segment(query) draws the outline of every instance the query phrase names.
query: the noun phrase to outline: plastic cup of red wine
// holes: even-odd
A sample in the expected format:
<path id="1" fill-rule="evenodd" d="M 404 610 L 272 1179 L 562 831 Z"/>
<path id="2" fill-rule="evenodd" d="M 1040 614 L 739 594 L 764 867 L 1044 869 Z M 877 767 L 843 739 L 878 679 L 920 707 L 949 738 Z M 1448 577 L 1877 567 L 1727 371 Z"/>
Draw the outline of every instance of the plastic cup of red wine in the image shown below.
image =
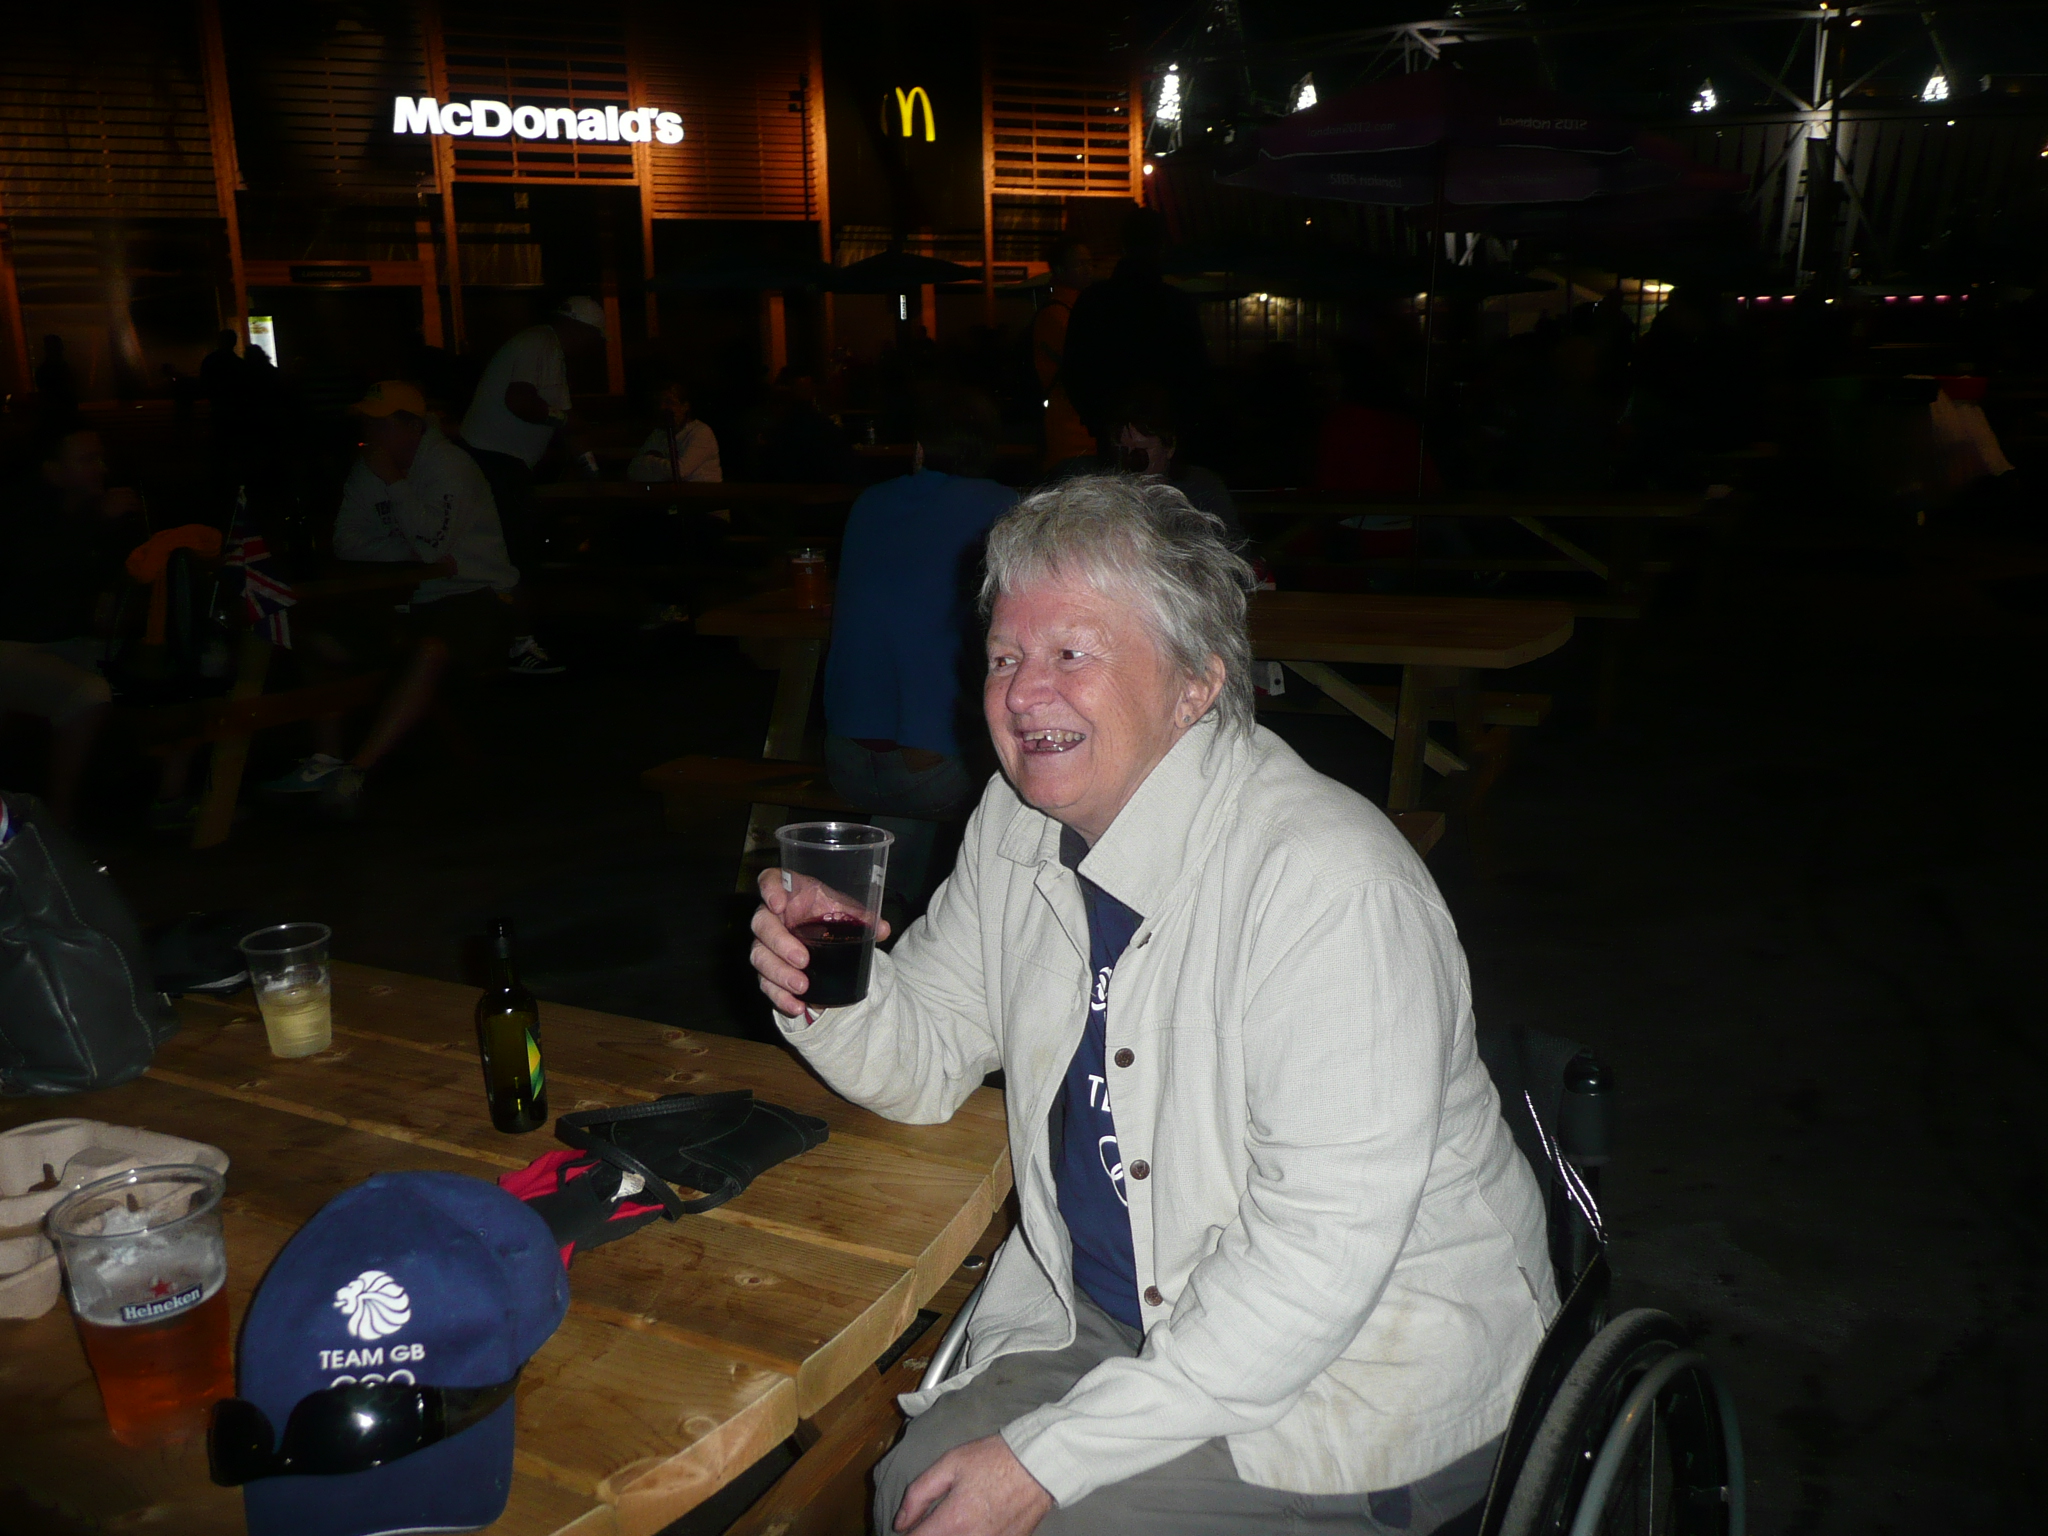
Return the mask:
<path id="1" fill-rule="evenodd" d="M 789 825 L 779 829 L 782 885 L 791 898 L 782 916 L 785 925 L 808 950 L 807 987 L 801 999 L 812 1008 L 844 1007 L 862 1001 L 868 992 L 892 833 L 861 823 L 829 821 Z"/>

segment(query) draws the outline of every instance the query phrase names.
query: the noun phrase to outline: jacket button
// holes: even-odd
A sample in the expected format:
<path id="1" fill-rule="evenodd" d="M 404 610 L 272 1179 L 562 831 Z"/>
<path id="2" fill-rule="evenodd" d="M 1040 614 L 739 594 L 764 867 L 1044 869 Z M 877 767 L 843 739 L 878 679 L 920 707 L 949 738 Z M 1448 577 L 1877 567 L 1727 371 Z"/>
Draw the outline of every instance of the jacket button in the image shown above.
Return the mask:
<path id="1" fill-rule="evenodd" d="M 1132 1178 L 1138 1180 L 1143 1180 L 1147 1178 L 1150 1172 L 1149 1163 L 1143 1160 L 1137 1160 L 1129 1165 L 1129 1171 Z"/>
<path id="2" fill-rule="evenodd" d="M 1114 1058 L 1114 1064 L 1120 1068 L 1128 1068 L 1134 1063 L 1134 1054 L 1128 1047 L 1116 1051 Z"/>
<path id="3" fill-rule="evenodd" d="M 1143 1294 L 1143 1301 L 1150 1306 L 1160 1306 L 1165 1303 L 1162 1294 L 1156 1286 L 1148 1286 Z"/>

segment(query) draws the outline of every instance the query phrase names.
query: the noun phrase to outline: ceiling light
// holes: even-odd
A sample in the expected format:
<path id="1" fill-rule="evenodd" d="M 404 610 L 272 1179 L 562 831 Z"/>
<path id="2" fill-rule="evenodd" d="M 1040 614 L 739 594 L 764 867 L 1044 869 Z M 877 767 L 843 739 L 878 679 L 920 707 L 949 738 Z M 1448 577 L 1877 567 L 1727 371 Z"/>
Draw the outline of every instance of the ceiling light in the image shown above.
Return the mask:
<path id="1" fill-rule="evenodd" d="M 1168 123 L 1178 123 L 1181 119 L 1181 80 L 1176 65 L 1171 65 L 1162 81 L 1154 115 L 1157 122 Z"/>
<path id="2" fill-rule="evenodd" d="M 1920 98 L 1923 102 L 1931 103 L 1949 100 L 1950 92 L 1949 83 L 1944 72 L 1936 72 L 1930 76 L 1923 88 Z"/>

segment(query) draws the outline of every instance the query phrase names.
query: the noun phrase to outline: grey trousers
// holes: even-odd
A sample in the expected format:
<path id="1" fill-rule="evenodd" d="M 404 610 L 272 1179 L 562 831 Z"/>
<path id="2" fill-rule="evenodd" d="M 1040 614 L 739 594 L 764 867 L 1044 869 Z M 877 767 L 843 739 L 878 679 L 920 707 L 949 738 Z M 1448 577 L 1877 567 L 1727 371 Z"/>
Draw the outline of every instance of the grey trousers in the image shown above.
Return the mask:
<path id="1" fill-rule="evenodd" d="M 1052 1509 L 1036 1529 L 1035 1536 L 1274 1536 L 1282 1533 L 1328 1533 L 1332 1536 L 1423 1536 L 1484 1499 L 1499 1439 L 1410 1485 L 1361 1494 L 1305 1495 L 1248 1484 L 1238 1476 L 1225 1441 L 1214 1438 L 1160 1467 L 1096 1490 L 1070 1507 Z M 950 1449 L 997 1432 L 1030 1409 L 1057 1400 L 1103 1359 L 1139 1354 L 1143 1337 L 1079 1296 L 1078 1337 L 1064 1350 L 1013 1354 L 995 1362 L 969 1386 L 944 1397 L 909 1423 L 899 1443 L 876 1468 L 875 1531 L 889 1536 L 909 1485 Z"/>

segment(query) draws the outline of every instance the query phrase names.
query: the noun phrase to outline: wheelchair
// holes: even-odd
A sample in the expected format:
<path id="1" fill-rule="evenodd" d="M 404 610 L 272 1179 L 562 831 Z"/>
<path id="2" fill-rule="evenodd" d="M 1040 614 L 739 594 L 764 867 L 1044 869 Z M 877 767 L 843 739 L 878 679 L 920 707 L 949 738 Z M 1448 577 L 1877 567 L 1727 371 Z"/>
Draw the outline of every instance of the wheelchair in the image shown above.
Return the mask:
<path id="1" fill-rule="evenodd" d="M 1610 1316 L 1611 1281 L 1598 1196 L 1600 1173 L 1610 1156 L 1612 1081 L 1604 1063 L 1574 1042 L 1530 1030 L 1481 1031 L 1477 1046 L 1499 1093 L 1504 1117 L 1543 1190 L 1551 1258 L 1562 1303 L 1521 1385 L 1484 1502 L 1438 1528 L 1437 1536 L 1746 1536 L 1745 1471 L 1737 1412 L 1723 1380 L 1673 1317 L 1649 1308 Z M 921 1387 L 931 1389 L 958 1368 L 981 1290 L 976 1287 L 932 1353 Z"/>

